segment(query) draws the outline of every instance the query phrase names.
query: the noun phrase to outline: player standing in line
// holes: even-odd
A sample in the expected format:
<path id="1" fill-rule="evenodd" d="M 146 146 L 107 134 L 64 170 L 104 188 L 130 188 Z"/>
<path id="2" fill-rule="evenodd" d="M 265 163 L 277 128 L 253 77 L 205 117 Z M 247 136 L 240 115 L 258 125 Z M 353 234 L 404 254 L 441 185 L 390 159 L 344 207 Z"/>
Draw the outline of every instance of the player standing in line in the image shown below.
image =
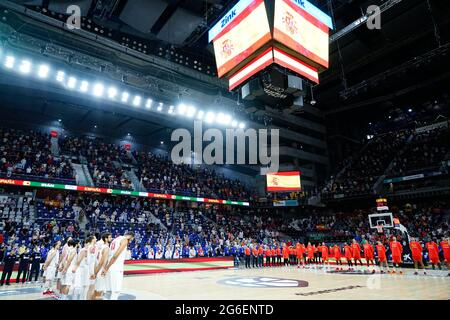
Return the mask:
<path id="1" fill-rule="evenodd" d="M 288 244 L 284 244 L 283 247 L 283 258 L 284 266 L 289 266 L 289 257 L 290 251 L 288 246 L 286 245 Z"/>
<path id="2" fill-rule="evenodd" d="M 356 240 L 357 239 L 353 239 L 352 248 L 352 255 L 355 265 L 356 268 L 358 264 L 358 260 L 360 262 L 361 266 L 363 266 L 361 258 L 361 248 L 359 244 Z"/>
<path id="3" fill-rule="evenodd" d="M 258 265 L 261 269 L 263 267 L 264 253 L 264 249 L 262 244 L 260 244 L 258 248 Z"/>
<path id="4" fill-rule="evenodd" d="M 424 269 L 424 274 L 426 275 L 425 267 L 423 263 L 423 259 L 422 255 L 423 251 L 421 244 L 418 240 L 419 239 L 411 238 L 410 244 L 409 244 L 414 264 L 415 271 L 414 275 L 418 275 L 418 264 L 420 264 L 421 268 Z"/>
<path id="5" fill-rule="evenodd" d="M 297 257 L 298 263 L 298 269 L 302 263 L 304 269 L 305 267 L 305 262 L 304 258 L 305 248 L 303 244 L 297 243 L 296 250 Z"/>
<path id="6" fill-rule="evenodd" d="M 272 249 L 272 262 L 273 266 L 281 266 L 282 264 L 282 250 L 280 246 L 281 245 L 277 245 L 277 247 Z"/>
<path id="7" fill-rule="evenodd" d="M 352 255 L 352 247 L 347 243 L 345 243 L 344 250 L 345 257 L 349 268 L 348 270 L 353 270 L 353 265 L 352 260 L 353 256 Z"/>
<path id="8" fill-rule="evenodd" d="M 336 270 L 343 270 L 342 267 L 341 253 L 341 249 L 336 243 L 333 248 L 333 252 L 336 263 L 336 266 L 341 265 L 341 268 L 337 268 Z"/>
<path id="9" fill-rule="evenodd" d="M 94 293 L 93 300 L 100 300 L 105 292 L 107 291 L 106 280 L 105 276 L 101 274 L 108 261 L 109 253 L 109 246 L 112 240 L 112 233 L 103 233 L 101 241 L 97 242 L 98 245 L 96 255 L 96 262 L 93 276 L 92 277 L 95 281 L 95 289 Z"/>
<path id="10" fill-rule="evenodd" d="M 434 270 L 437 264 L 440 270 L 442 269 L 440 262 L 439 255 L 439 250 L 437 245 L 435 241 L 431 240 L 426 245 L 429 255 L 429 259 L 433 269 Z"/>
<path id="11" fill-rule="evenodd" d="M 77 257 L 77 251 L 78 241 L 74 240 L 67 241 L 68 249 L 67 256 L 61 262 L 59 269 L 61 273 L 61 300 L 67 300 L 69 293 L 73 287 L 73 281 L 74 275 L 72 270 L 76 263 Z"/>
<path id="12" fill-rule="evenodd" d="M 395 266 L 400 267 L 400 263 L 402 262 L 402 257 L 403 247 L 400 242 L 397 241 L 395 236 L 390 243 L 390 248 L 392 256 L 393 264 L 393 273 L 397 273 L 396 272 Z M 400 272 L 401 275 L 403 273 L 401 269 Z"/>
<path id="13" fill-rule="evenodd" d="M 314 248 L 309 241 L 307 246 L 308 260 L 308 264 L 312 264 L 312 263 L 314 260 Z"/>
<path id="14" fill-rule="evenodd" d="M 374 268 L 371 273 L 375 273 L 375 269 L 374 254 L 374 249 L 372 245 L 367 241 L 365 241 L 363 245 L 364 254 L 368 269 L 370 266 L 370 262 L 371 262 Z"/>
<path id="15" fill-rule="evenodd" d="M 96 258 L 97 252 L 99 249 L 99 245 L 97 241 L 97 237 L 93 236 L 95 239 L 95 241 L 91 243 L 91 244 L 88 249 L 87 257 L 88 271 L 88 275 L 89 277 L 87 282 L 88 284 L 86 292 L 84 295 L 85 300 L 94 300 L 95 280 L 94 275 L 96 262 Z M 101 243 L 103 242 L 102 238 L 101 240 L 100 238 Z"/>
<path id="16" fill-rule="evenodd" d="M 381 241 L 378 241 L 376 247 L 378 256 L 378 260 L 381 272 L 382 273 L 384 273 L 383 266 L 382 267 L 383 263 L 385 265 L 387 269 L 387 273 L 391 272 L 389 270 L 388 261 L 387 263 L 386 249 L 384 245 L 383 245 Z"/>
<path id="17" fill-rule="evenodd" d="M 265 267 L 271 267 L 271 260 L 272 252 L 269 246 L 266 246 L 265 255 Z"/>
<path id="18" fill-rule="evenodd" d="M 126 253 L 126 250 L 129 244 L 134 238 L 134 234 L 132 231 L 128 231 L 122 236 L 117 237 L 111 242 L 109 256 L 109 260 L 106 266 L 102 272 L 102 275 L 107 277 L 107 287 L 111 292 L 110 296 L 110 300 L 117 300 L 122 289 L 123 277 L 123 272 Z"/>
<path id="19" fill-rule="evenodd" d="M 327 246 L 326 246 L 324 242 L 323 242 L 321 246 L 322 263 L 325 265 L 329 266 L 329 250 Z"/>
<path id="20" fill-rule="evenodd" d="M 65 259 L 66 261 L 68 249 L 68 243 L 71 239 L 72 241 L 72 237 L 68 237 L 66 241 L 66 242 L 62 248 L 61 255 L 60 253 L 58 264 L 58 269 L 56 277 L 57 281 L 56 288 L 57 289 L 56 294 L 57 298 L 60 299 L 62 294 L 61 291 L 62 287 L 62 283 L 61 278 L 62 278 L 62 274 L 60 270 L 62 264 Z"/>
<path id="21" fill-rule="evenodd" d="M 56 273 L 59 260 L 59 250 L 61 245 L 61 241 L 56 241 L 52 248 L 47 255 L 47 258 L 45 262 L 43 267 L 44 273 L 44 290 L 43 295 L 53 294 L 52 286 L 54 281 L 56 277 Z"/>
<path id="22" fill-rule="evenodd" d="M 450 247 L 449 240 L 448 236 L 446 239 L 445 236 L 442 240 L 442 241 L 440 244 L 443 251 L 444 259 L 448 270 L 450 271 Z M 447 276 L 450 276 L 450 274 L 449 272 Z"/>
<path id="23" fill-rule="evenodd" d="M 75 277 L 74 280 L 74 300 L 86 300 L 88 290 L 90 283 L 91 272 L 95 271 L 92 268 L 93 264 L 92 260 L 95 261 L 92 256 L 91 250 L 95 245 L 96 240 L 95 236 L 89 236 L 86 240 L 83 248 L 79 252 L 78 256 L 77 263 L 74 268 Z"/>

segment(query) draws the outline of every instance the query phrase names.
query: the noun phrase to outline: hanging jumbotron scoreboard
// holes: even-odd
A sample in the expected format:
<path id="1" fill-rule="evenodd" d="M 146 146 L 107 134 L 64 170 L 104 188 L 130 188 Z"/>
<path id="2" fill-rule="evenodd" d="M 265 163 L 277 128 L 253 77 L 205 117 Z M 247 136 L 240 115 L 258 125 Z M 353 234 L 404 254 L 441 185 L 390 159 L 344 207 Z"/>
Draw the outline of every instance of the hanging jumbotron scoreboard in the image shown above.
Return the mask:
<path id="1" fill-rule="evenodd" d="M 327 69 L 329 64 L 329 30 L 333 28 L 331 18 L 326 14 L 306 0 L 241 0 L 212 27 L 209 32 L 209 41 L 213 42 L 217 68 L 219 77 L 226 77 L 229 81 L 229 90 L 232 90 L 243 84 L 251 77 L 272 64 L 277 64 L 315 83 L 319 83 L 319 73 Z"/>

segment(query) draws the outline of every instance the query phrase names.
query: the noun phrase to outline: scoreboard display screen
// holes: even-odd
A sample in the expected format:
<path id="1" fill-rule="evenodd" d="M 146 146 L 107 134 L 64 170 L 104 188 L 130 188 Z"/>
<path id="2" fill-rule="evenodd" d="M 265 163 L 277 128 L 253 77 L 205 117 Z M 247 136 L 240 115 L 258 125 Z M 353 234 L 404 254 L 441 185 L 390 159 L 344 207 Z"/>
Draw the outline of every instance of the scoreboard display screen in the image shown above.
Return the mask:
<path id="1" fill-rule="evenodd" d="M 314 6 L 305 0 L 275 0 L 275 6 L 274 29 L 274 39 L 282 44 L 325 68 L 328 68 L 329 62 L 329 28 L 332 28 L 331 18 Z"/>
<path id="2" fill-rule="evenodd" d="M 266 176 L 267 187 L 267 191 L 271 192 L 275 191 L 276 192 L 299 191 L 301 191 L 300 171 L 290 171 L 288 172 L 268 173 Z"/>
<path id="3" fill-rule="evenodd" d="M 265 5 L 263 0 L 241 0 L 209 31 L 209 39 L 213 42 L 217 68 L 219 77 L 222 77 L 251 55 L 258 49 L 271 40 L 271 33 Z"/>

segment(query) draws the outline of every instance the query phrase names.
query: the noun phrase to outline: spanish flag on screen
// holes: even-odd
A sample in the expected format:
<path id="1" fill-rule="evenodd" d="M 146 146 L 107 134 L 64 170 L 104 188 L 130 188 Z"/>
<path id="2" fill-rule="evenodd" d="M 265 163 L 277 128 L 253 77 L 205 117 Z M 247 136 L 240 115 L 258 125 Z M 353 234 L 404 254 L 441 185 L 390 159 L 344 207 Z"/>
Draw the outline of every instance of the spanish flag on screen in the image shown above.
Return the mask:
<path id="1" fill-rule="evenodd" d="M 292 171 L 290 172 L 286 172 L 270 173 L 266 175 L 267 185 L 267 191 L 282 191 L 280 192 L 289 191 L 301 191 L 300 175 L 300 171 Z"/>

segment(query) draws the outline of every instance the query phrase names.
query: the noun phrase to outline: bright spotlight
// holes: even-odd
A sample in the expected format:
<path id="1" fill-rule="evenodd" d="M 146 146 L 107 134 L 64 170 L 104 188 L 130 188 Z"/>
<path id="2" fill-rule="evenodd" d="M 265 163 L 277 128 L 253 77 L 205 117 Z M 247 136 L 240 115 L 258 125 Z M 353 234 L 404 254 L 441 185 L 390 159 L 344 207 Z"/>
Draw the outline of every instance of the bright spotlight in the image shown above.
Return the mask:
<path id="1" fill-rule="evenodd" d="M 142 98 L 139 96 L 135 96 L 133 101 L 133 105 L 136 106 L 140 106 Z"/>
<path id="2" fill-rule="evenodd" d="M 204 111 L 200 110 L 197 115 L 197 119 L 202 120 L 204 116 Z"/>
<path id="3" fill-rule="evenodd" d="M 230 115 L 226 114 L 220 113 L 218 117 L 217 118 L 218 122 L 224 125 L 229 125 L 232 119 Z"/>
<path id="4" fill-rule="evenodd" d="M 174 106 L 170 106 L 168 112 L 169 114 L 173 114 L 174 110 Z"/>
<path id="5" fill-rule="evenodd" d="M 121 101 L 125 103 L 128 101 L 129 97 L 129 93 L 127 92 L 123 92 Z"/>
<path id="6" fill-rule="evenodd" d="M 187 112 L 187 116 L 190 118 L 194 117 L 194 116 L 196 112 L 196 108 L 192 106 L 189 106 Z"/>
<path id="7" fill-rule="evenodd" d="M 187 110 L 187 106 L 184 104 L 180 104 L 178 107 L 178 113 L 182 115 L 184 115 L 185 114 Z"/>
<path id="8" fill-rule="evenodd" d="M 5 60 L 5 67 L 11 69 L 14 67 L 15 59 L 13 56 L 7 56 Z"/>
<path id="9" fill-rule="evenodd" d="M 114 87 L 110 87 L 108 90 L 108 97 L 111 99 L 115 99 L 115 98 L 117 95 L 117 89 Z"/>
<path id="10" fill-rule="evenodd" d="M 31 69 L 31 62 L 28 60 L 22 60 L 21 64 L 19 68 L 19 71 L 22 73 L 26 74 L 30 73 Z"/>
<path id="11" fill-rule="evenodd" d="M 104 86 L 102 84 L 98 83 L 94 85 L 93 92 L 94 96 L 101 97 L 103 94 L 104 90 Z"/>
<path id="12" fill-rule="evenodd" d="M 56 80 L 59 82 L 63 82 L 65 77 L 65 73 L 62 71 L 58 71 L 57 73 Z"/>
<path id="13" fill-rule="evenodd" d="M 211 123 L 214 122 L 215 118 L 215 114 L 212 112 L 208 112 L 206 115 L 205 120 L 207 123 Z"/>
<path id="14" fill-rule="evenodd" d="M 146 108 L 149 109 L 151 108 L 152 104 L 153 101 L 151 99 L 147 99 L 146 104 Z"/>
<path id="15" fill-rule="evenodd" d="M 234 128 L 238 127 L 238 122 L 235 120 L 233 120 L 231 124 L 233 128 L 234 126 Z"/>
<path id="16" fill-rule="evenodd" d="M 69 77 L 67 85 L 70 89 L 76 88 L 75 87 L 77 81 L 77 79 L 73 77 Z"/>
<path id="17" fill-rule="evenodd" d="M 161 101 L 158 106 L 157 111 L 161 112 L 163 108 L 163 104 Z"/>
<path id="18" fill-rule="evenodd" d="M 48 77 L 49 69 L 50 68 L 46 65 L 40 65 L 38 71 L 38 77 L 42 78 L 44 79 Z"/>
<path id="19" fill-rule="evenodd" d="M 245 123 L 241 122 L 239 125 L 240 130 L 241 129 L 244 129 L 246 127 Z"/>
<path id="20" fill-rule="evenodd" d="M 88 81 L 82 81 L 80 87 L 80 91 L 83 92 L 87 92 L 88 90 L 89 85 Z"/>

